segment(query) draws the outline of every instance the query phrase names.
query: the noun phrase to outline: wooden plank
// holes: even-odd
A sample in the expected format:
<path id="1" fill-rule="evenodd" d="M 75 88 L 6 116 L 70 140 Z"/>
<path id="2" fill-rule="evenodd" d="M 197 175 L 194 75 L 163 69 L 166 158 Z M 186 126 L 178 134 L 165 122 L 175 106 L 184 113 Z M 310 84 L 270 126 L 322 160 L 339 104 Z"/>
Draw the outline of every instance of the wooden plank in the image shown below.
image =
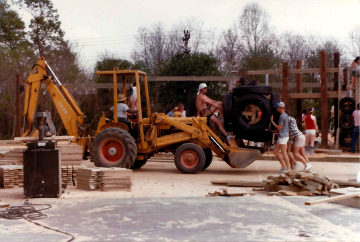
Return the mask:
<path id="1" fill-rule="evenodd" d="M 339 185 L 340 186 L 356 187 L 360 187 L 360 183 L 356 181 L 347 181 L 337 180 L 333 180 L 331 181 Z"/>
<path id="2" fill-rule="evenodd" d="M 349 198 L 358 197 L 360 196 L 360 193 L 352 193 L 354 194 L 339 195 L 341 196 L 332 197 L 315 201 L 311 201 L 305 202 L 306 203 L 304 204 L 309 206 L 324 203 L 336 201 Z"/>
<path id="3" fill-rule="evenodd" d="M 259 182 L 243 181 L 230 181 L 232 182 L 227 182 L 227 186 L 238 187 L 264 187 L 266 183 L 264 182 Z"/>

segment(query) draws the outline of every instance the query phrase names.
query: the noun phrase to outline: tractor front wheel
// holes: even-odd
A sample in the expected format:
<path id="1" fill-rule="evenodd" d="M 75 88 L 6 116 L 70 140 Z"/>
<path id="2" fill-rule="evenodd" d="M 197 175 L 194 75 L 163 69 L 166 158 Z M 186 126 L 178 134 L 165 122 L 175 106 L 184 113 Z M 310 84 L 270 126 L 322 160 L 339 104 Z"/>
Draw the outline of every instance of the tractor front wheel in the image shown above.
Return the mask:
<path id="1" fill-rule="evenodd" d="M 113 167 L 130 168 L 133 164 L 135 160 L 137 152 L 137 148 L 134 140 L 130 134 L 126 131 L 118 128 L 108 128 L 103 130 L 98 134 L 96 135 L 92 145 L 91 152 L 91 158 L 94 163 L 97 167 Z"/>
<path id="2" fill-rule="evenodd" d="M 198 146 L 198 145 L 190 143 L 187 143 L 182 145 L 176 150 L 174 159 L 177 169 L 182 172 L 188 174 L 194 174 L 202 170 L 205 165 L 206 158 L 203 149 Z"/>

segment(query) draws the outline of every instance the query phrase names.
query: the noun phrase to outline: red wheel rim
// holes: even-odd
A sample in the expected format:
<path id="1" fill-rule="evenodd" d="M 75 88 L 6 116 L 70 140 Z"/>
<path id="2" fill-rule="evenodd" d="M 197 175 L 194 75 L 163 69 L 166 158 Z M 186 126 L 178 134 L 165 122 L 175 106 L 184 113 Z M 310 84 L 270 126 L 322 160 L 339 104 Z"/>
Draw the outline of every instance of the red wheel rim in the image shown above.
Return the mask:
<path id="1" fill-rule="evenodd" d="M 181 163 L 184 167 L 188 168 L 192 168 L 196 166 L 198 162 L 198 156 L 195 151 L 189 150 L 184 152 L 183 152 L 180 158 Z"/>
<path id="2" fill-rule="evenodd" d="M 101 158 L 104 162 L 111 163 L 115 163 L 121 160 L 124 155 L 124 148 L 122 142 L 116 139 L 108 139 L 103 142 L 102 143 L 99 148 L 99 153 Z"/>

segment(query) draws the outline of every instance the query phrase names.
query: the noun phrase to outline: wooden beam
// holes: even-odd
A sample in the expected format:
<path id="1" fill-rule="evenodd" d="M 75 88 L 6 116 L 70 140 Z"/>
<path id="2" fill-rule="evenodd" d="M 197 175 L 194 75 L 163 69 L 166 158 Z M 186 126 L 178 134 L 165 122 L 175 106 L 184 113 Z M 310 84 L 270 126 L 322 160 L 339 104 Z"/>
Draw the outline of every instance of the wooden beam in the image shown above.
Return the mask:
<path id="1" fill-rule="evenodd" d="M 338 68 L 338 67 L 340 63 L 340 57 L 339 53 L 334 53 L 334 68 Z M 338 72 L 334 72 L 334 90 L 337 91 L 338 89 L 338 77 L 339 73 Z"/>
<path id="2" fill-rule="evenodd" d="M 274 74 L 282 74 L 282 70 L 251 70 L 247 71 L 248 76 L 249 75 L 257 75 Z M 296 74 L 315 73 L 319 73 L 321 72 L 320 68 L 301 69 L 297 68 L 299 69 L 291 69 L 289 70 L 289 74 Z M 338 72 L 338 68 L 327 68 L 327 73 L 334 73 Z"/>
<path id="3" fill-rule="evenodd" d="M 348 73 L 347 68 L 344 68 L 343 71 L 343 75 L 344 83 L 347 87 L 348 83 Z"/>
<path id="4" fill-rule="evenodd" d="M 296 102 L 297 114 L 296 112 L 297 125 L 300 130 L 302 130 L 302 101 L 301 99 L 297 99 Z M 297 74 L 296 75 L 296 89 L 297 93 L 302 93 L 302 75 L 303 74 L 299 73 Z M 302 67 L 302 62 L 301 60 L 297 60 L 296 68 L 299 69 L 303 68 Z"/>
<path id="5" fill-rule="evenodd" d="M 289 81 L 288 77 L 289 71 L 288 64 L 287 62 L 283 62 L 282 71 L 282 95 L 282 100 L 288 108 L 289 106 Z"/>
<path id="6" fill-rule="evenodd" d="M 320 55 L 320 64 L 321 74 L 320 72 L 321 78 L 321 143 L 320 148 L 324 148 L 327 149 L 328 147 L 328 100 L 327 79 L 327 75 L 326 68 L 327 70 L 326 63 L 326 52 L 321 50 Z"/>
<path id="7" fill-rule="evenodd" d="M 289 93 L 289 99 L 320 99 L 322 98 L 322 94 L 320 93 Z M 328 94 L 328 98 L 331 99 L 338 98 L 338 92 L 330 92 L 329 90 Z M 341 98 L 346 97 L 348 96 L 348 92 L 340 92 L 340 94 Z"/>

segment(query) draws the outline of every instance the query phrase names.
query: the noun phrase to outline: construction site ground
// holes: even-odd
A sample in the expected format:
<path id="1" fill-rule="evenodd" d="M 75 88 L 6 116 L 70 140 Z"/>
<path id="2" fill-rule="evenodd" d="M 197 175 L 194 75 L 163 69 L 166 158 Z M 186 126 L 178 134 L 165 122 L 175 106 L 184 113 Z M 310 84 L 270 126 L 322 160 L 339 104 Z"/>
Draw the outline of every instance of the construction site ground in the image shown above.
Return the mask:
<path id="1" fill-rule="evenodd" d="M 72 234 L 76 241 L 360 241 L 360 209 L 329 203 L 305 207 L 304 202 L 324 198 L 320 196 L 308 197 L 286 197 L 266 196 L 266 192 L 255 192 L 256 196 L 230 197 L 204 197 L 210 192 L 218 191 L 223 187 L 210 184 L 212 180 L 262 181 L 269 175 L 279 174 L 280 166 L 277 161 L 258 160 L 244 169 L 233 169 L 216 157 L 211 165 L 206 171 L 192 175 L 180 173 L 176 168 L 170 155 L 152 158 L 142 169 L 134 171 L 131 176 L 132 184 L 132 191 L 84 191 L 70 185 L 59 199 L 31 199 L 32 203 L 49 204 L 53 207 L 43 212 L 49 217 L 35 222 Z M 70 236 L 46 229 L 24 220 L 8 220 L 0 219 L 0 241 L 68 241 Z M 342 180 L 355 179 L 360 169 L 359 162 L 312 162 L 314 171 L 334 179 Z M 2 203 L 9 203 L 13 206 L 23 204 L 22 188 L 0 189 L 0 198 Z M 227 189 L 231 191 L 252 191 L 252 188 L 234 188 Z M 307 231 L 310 237 L 302 237 L 300 231 Z M 94 166 L 89 160 L 82 163 L 89 167 Z M 304 168 L 300 165 L 299 171 Z"/>

